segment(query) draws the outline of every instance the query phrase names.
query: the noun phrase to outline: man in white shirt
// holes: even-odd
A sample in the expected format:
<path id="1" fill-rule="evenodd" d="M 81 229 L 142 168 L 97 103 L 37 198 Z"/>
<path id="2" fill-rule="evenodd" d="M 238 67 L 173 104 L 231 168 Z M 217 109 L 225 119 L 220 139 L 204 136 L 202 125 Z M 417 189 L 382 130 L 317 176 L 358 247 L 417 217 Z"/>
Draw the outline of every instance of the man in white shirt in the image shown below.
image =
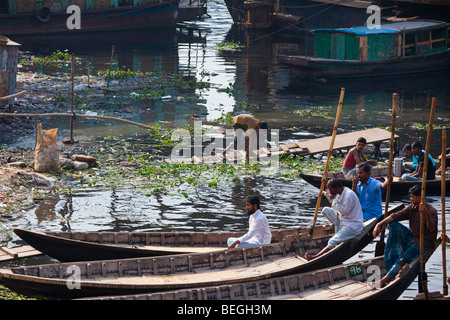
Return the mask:
<path id="1" fill-rule="evenodd" d="M 227 242 L 228 246 L 228 249 L 235 248 L 236 246 L 241 247 L 270 244 L 272 235 L 271 234 L 268 221 L 264 214 L 260 211 L 260 200 L 258 196 L 248 196 L 246 199 L 246 209 L 249 216 L 249 230 L 246 234 L 239 238 L 229 238 Z"/>
<path id="2" fill-rule="evenodd" d="M 310 256 L 306 252 L 305 259 L 310 260 L 316 258 L 331 250 L 333 248 L 340 243 L 346 240 L 351 239 L 359 235 L 363 229 L 363 215 L 360 203 L 357 195 L 349 187 L 344 187 L 339 180 L 331 179 L 327 184 L 326 198 L 331 202 L 332 207 L 323 207 L 322 214 L 330 220 L 335 226 L 335 232 L 334 236 L 330 238 L 327 246 L 314 256 Z"/>

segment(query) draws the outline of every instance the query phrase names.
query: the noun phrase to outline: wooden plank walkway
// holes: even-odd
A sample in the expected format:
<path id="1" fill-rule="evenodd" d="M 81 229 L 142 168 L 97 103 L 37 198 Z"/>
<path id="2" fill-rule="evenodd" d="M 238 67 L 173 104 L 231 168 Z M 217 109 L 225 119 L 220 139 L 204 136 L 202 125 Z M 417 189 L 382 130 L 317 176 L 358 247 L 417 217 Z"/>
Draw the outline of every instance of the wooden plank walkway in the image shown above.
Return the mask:
<path id="1" fill-rule="evenodd" d="M 39 255 L 43 254 L 41 252 L 28 245 L 24 245 L 26 246 L 21 246 L 12 248 L 0 247 L 0 262 L 3 262 L 18 259 L 30 257 Z"/>
<path id="2" fill-rule="evenodd" d="M 380 128 L 373 128 L 370 129 L 341 134 L 338 134 L 335 139 L 333 150 L 349 149 L 355 146 L 358 138 L 363 137 L 367 140 L 367 144 L 375 144 L 376 149 L 379 151 L 379 145 L 384 141 L 390 140 L 391 132 Z M 280 146 L 280 151 L 289 154 L 311 155 L 328 152 L 332 136 L 327 136 L 319 138 L 296 142 Z M 399 136 L 395 134 L 395 140 L 398 141 Z"/>

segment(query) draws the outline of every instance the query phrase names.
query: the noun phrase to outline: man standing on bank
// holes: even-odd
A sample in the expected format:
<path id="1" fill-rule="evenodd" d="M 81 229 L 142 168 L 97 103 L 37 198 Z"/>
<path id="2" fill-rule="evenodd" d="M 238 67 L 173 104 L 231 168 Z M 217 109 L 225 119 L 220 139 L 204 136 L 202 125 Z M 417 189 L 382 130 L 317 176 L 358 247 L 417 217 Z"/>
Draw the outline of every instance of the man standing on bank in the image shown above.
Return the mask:
<path id="1" fill-rule="evenodd" d="M 261 212 L 260 207 L 260 200 L 258 196 L 254 195 L 246 197 L 246 209 L 249 216 L 249 230 L 246 234 L 239 238 L 229 238 L 227 242 L 229 250 L 236 247 L 245 247 L 259 245 L 270 244 L 272 236 L 270 230 L 268 221 L 265 215 Z"/>
<path id="2" fill-rule="evenodd" d="M 375 218 L 379 219 L 382 215 L 382 190 L 387 188 L 389 181 L 392 181 L 392 177 L 388 177 L 383 183 L 380 181 L 371 177 L 371 167 L 367 164 L 359 164 L 357 168 L 357 175 L 352 180 L 352 189 L 357 195 L 359 199 L 363 213 L 363 219 L 368 220 Z"/>
<path id="3" fill-rule="evenodd" d="M 405 264 L 410 263 L 418 257 L 420 253 L 420 211 L 423 212 L 425 221 L 424 236 L 424 255 L 434 248 L 437 237 L 437 227 L 438 219 L 437 210 L 431 205 L 427 203 L 421 204 L 421 185 L 414 185 L 409 191 L 412 203 L 402 210 L 393 214 L 379 222 L 375 227 L 373 233 L 374 239 L 380 234 L 382 226 L 389 224 L 389 232 L 385 249 L 384 256 L 386 265 L 387 275 L 380 280 L 380 287 L 382 287 L 394 278 L 398 272 L 401 258 Z M 403 220 L 409 220 L 409 229 L 398 222 Z"/>

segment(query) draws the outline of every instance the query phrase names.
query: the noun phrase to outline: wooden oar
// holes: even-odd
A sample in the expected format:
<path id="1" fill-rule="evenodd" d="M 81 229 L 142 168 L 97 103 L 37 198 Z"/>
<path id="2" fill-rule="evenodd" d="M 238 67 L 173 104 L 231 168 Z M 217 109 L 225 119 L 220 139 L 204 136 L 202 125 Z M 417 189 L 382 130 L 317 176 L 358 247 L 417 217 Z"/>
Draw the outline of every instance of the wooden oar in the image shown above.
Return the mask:
<path id="1" fill-rule="evenodd" d="M 428 166 L 429 158 L 429 152 L 431 141 L 431 133 L 433 125 L 436 103 L 436 98 L 432 97 L 432 104 L 430 113 L 429 124 L 427 133 L 427 137 L 425 150 L 424 161 L 422 176 L 421 204 L 424 204 L 426 201 L 426 182 Z M 420 259 L 419 284 L 419 288 L 423 288 L 422 289 L 428 301 L 429 297 L 427 287 L 426 276 L 425 272 L 424 249 L 424 239 L 425 223 L 424 214 L 422 210 L 420 210 Z"/>
<path id="2" fill-rule="evenodd" d="M 345 88 L 341 88 L 340 96 L 337 110 L 335 120 L 331 141 L 327 156 L 327 160 L 326 162 L 323 176 L 320 190 L 316 205 L 314 217 L 313 221 L 312 226 L 309 231 L 310 236 L 312 236 L 316 223 L 322 197 L 326 184 L 326 180 L 328 173 L 329 164 L 334 146 L 335 139 L 337 132 L 340 117 L 342 109 L 343 101 L 345 92 Z"/>
<path id="3" fill-rule="evenodd" d="M 395 131 L 397 107 L 397 94 L 393 92 L 392 109 L 392 121 L 391 128 L 390 147 L 389 160 L 388 179 L 392 176 L 394 140 L 395 140 Z M 380 256 L 384 254 L 385 244 L 384 240 L 385 232 L 385 227 L 384 225 L 381 231 L 380 239 L 376 246 L 375 251 L 375 256 Z M 389 209 L 390 193 L 391 187 L 391 183 L 389 180 L 386 191 L 385 209 L 383 219 L 387 218 Z"/>
<path id="4" fill-rule="evenodd" d="M 447 137 L 446 130 L 442 130 L 442 142 L 441 165 L 441 209 L 442 233 L 445 237 L 446 233 L 445 207 L 446 185 L 446 155 Z M 448 295 L 447 271 L 446 268 L 446 242 L 443 238 L 442 243 L 442 256 L 443 278 L 443 294 Z"/>

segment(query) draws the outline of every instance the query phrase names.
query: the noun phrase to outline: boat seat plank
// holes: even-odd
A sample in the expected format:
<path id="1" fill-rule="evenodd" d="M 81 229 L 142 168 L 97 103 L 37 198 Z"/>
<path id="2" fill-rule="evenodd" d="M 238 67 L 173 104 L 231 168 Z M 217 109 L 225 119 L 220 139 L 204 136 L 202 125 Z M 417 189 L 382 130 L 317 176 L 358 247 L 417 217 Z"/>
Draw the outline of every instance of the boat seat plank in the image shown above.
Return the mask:
<path id="1" fill-rule="evenodd" d="M 224 250 L 226 248 L 222 247 L 191 247 L 185 246 L 187 247 L 182 247 L 156 246 L 144 246 L 140 247 L 137 247 L 148 250 L 167 251 L 173 252 L 175 253 L 180 252 L 201 253 L 216 251 Z"/>

